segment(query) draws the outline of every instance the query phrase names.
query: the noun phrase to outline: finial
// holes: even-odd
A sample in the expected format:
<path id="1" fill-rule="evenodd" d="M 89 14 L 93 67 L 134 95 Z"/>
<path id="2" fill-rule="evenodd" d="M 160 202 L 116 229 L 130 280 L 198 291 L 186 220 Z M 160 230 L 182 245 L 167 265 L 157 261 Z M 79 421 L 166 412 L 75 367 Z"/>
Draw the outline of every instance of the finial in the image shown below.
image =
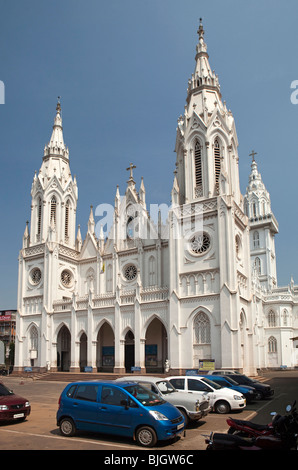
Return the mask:
<path id="1" fill-rule="evenodd" d="M 199 19 L 200 22 L 198 30 L 199 38 L 202 38 L 203 39 L 204 34 L 204 30 L 202 22 L 202 18 Z"/>
<path id="2" fill-rule="evenodd" d="M 60 101 L 61 97 L 59 95 L 57 99 L 57 104 L 56 109 L 57 113 L 60 113 L 61 109 L 61 106 Z"/>
<path id="3" fill-rule="evenodd" d="M 200 22 L 199 27 L 197 31 L 197 32 L 199 36 L 199 42 L 197 46 L 197 52 L 207 52 L 207 47 L 204 41 L 204 30 L 202 22 L 202 18 L 200 18 Z"/>

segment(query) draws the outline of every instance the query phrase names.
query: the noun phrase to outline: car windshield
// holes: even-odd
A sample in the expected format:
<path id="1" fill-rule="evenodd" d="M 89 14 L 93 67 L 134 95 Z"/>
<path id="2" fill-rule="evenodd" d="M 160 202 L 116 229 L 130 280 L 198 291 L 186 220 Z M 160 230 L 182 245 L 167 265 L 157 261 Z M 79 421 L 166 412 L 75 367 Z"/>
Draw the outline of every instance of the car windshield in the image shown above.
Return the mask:
<path id="1" fill-rule="evenodd" d="M 167 394 L 171 393 L 176 392 L 176 390 L 172 384 L 167 380 L 161 380 L 163 381 L 156 382 L 156 384 L 162 394 Z"/>
<path id="2" fill-rule="evenodd" d="M 221 386 L 220 385 L 216 383 L 211 380 L 208 379 L 204 377 L 203 379 L 202 377 L 202 381 L 204 382 L 215 389 L 220 389 L 223 387 Z"/>
<path id="3" fill-rule="evenodd" d="M 129 393 L 143 405 L 146 406 L 154 406 L 159 405 L 165 403 L 165 401 L 156 394 L 150 390 L 137 384 L 136 384 L 125 387 L 125 388 Z"/>
<path id="4" fill-rule="evenodd" d="M 237 385 L 239 384 L 231 377 L 225 377 L 225 378 L 230 384 L 238 386 Z"/>
<path id="5" fill-rule="evenodd" d="M 0 384 L 0 396 L 6 396 L 15 394 L 10 390 L 2 384 Z"/>

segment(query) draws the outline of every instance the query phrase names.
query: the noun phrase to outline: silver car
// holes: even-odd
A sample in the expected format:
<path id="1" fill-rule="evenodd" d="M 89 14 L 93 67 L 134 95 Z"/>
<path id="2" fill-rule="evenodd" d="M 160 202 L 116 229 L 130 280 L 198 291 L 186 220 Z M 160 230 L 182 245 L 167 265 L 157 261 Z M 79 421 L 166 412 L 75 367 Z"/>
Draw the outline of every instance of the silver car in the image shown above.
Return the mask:
<path id="1" fill-rule="evenodd" d="M 185 420 L 185 426 L 191 421 L 197 421 L 206 416 L 211 410 L 210 401 L 209 397 L 204 397 L 200 394 L 195 392 L 191 392 L 187 394 L 178 391 L 174 387 L 166 378 L 147 376 L 136 376 L 127 376 L 116 379 L 116 381 L 130 381 L 136 382 L 149 389 L 158 395 L 162 398 L 178 408 Z"/>

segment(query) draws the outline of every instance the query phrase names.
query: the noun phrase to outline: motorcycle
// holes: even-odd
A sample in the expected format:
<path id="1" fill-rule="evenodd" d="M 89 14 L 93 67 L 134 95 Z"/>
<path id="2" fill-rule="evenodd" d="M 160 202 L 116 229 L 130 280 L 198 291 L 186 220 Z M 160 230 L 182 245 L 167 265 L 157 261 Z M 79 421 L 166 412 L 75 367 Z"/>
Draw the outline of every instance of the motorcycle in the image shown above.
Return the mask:
<path id="1" fill-rule="evenodd" d="M 288 414 L 283 416 L 279 415 L 276 415 L 272 422 L 272 426 L 273 430 L 272 434 L 253 436 L 248 437 L 237 434 L 212 433 L 205 441 L 207 445 L 206 450 L 293 450 L 297 450 L 298 422 L 298 416 L 295 405 L 297 404 L 295 400 L 293 407 L 289 406 L 287 408 Z"/>
<path id="2" fill-rule="evenodd" d="M 261 424 L 250 422 L 252 421 L 239 420 L 229 417 L 226 422 L 229 425 L 228 434 L 236 434 L 240 437 L 250 437 L 267 436 L 274 435 L 275 429 L 275 424 L 282 416 L 274 412 L 270 414 L 273 416 L 272 422 L 268 424 Z M 296 400 L 293 406 L 288 406 L 286 409 L 287 412 L 291 412 L 293 420 L 297 414 L 295 406 L 296 404 Z"/>

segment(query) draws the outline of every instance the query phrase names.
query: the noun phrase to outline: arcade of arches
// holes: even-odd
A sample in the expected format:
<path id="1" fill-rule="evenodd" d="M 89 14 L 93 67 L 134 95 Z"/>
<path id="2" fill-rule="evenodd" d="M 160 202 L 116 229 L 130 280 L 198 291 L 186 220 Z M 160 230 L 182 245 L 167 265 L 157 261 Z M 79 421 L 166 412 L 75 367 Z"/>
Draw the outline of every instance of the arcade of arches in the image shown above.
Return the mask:
<path id="1" fill-rule="evenodd" d="M 143 342 L 144 348 L 145 367 L 147 372 L 164 372 L 165 363 L 168 357 L 168 345 L 166 329 L 163 324 L 158 318 L 154 318 L 147 327 L 145 338 Z M 115 364 L 115 338 L 113 329 L 106 320 L 99 329 L 96 340 L 96 370 L 99 372 L 113 372 Z M 57 370 L 66 372 L 71 370 L 71 365 L 73 362 L 72 341 L 71 334 L 66 325 L 63 325 L 59 331 L 57 338 Z M 135 339 L 133 331 L 128 328 L 121 343 L 124 353 L 123 364 L 126 372 L 130 372 L 132 367 L 136 366 L 135 355 Z M 88 338 L 84 330 L 79 336 L 78 344 L 79 350 L 79 365 L 80 371 L 84 371 L 87 366 L 92 362 L 88 360 Z"/>

